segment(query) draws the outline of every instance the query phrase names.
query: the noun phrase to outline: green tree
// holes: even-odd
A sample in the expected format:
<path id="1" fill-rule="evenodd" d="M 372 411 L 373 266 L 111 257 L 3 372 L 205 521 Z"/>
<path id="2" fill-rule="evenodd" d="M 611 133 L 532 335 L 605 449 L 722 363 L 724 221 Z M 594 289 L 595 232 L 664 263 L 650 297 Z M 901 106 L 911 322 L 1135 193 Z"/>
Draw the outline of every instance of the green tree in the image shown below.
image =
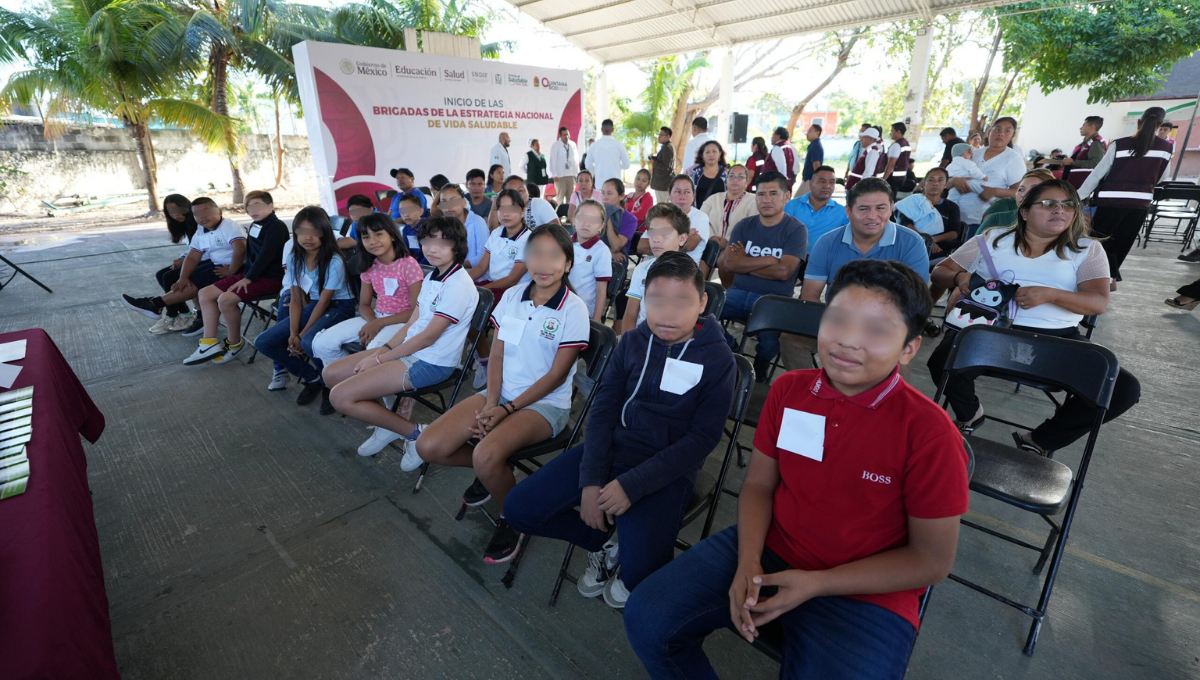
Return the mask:
<path id="1" fill-rule="evenodd" d="M 41 12 L 15 13 L 0 9 L 0 60 L 23 59 L 29 66 L 13 74 L 0 92 L 0 108 L 10 111 L 12 106 L 45 103 L 46 136 L 61 134 L 64 128 L 63 116 L 102 112 L 117 118 L 134 140 L 151 212 L 158 212 L 156 164 L 150 129 L 152 120 L 189 131 L 215 151 L 228 151 L 234 128 L 229 118 L 215 113 L 204 106 L 174 95 L 185 90 L 187 73 L 175 63 L 155 57 L 154 43 L 159 40 L 175 41 L 187 27 L 171 9 L 159 3 L 136 0 L 63 0 Z"/>
<path id="2" fill-rule="evenodd" d="M 1084 86 L 1089 88 L 1089 104 L 1152 94 L 1161 84 L 1161 80 L 1173 64 L 1200 49 L 1200 0 L 1163 0 L 1149 4 L 1138 0 L 1113 0 L 1097 5 L 1064 5 L 1060 2 L 1047 0 L 993 10 L 1004 33 L 1004 63 L 1028 65 L 1030 76 L 1045 91 Z"/>
<path id="3" fill-rule="evenodd" d="M 624 126 L 637 129 L 639 143 L 655 137 L 660 127 L 667 126 L 672 128 L 675 134 L 676 149 L 682 149 L 690 133 L 687 118 L 690 97 L 697 72 L 708 65 L 705 53 L 689 57 L 683 56 L 662 57 L 648 63 L 640 64 L 639 68 L 647 75 L 647 85 L 638 98 L 642 108 L 638 116 Z M 682 162 L 677 153 L 676 166 Z"/>

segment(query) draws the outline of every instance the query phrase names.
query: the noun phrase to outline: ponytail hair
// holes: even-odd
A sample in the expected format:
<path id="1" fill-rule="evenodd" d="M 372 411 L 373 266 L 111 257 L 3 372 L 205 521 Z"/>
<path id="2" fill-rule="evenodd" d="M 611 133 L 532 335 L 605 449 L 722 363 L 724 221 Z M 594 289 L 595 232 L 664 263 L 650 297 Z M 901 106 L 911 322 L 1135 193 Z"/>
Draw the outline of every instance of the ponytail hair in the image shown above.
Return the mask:
<path id="1" fill-rule="evenodd" d="M 1158 128 L 1165 119 L 1165 109 L 1156 106 L 1147 108 L 1140 119 L 1138 129 L 1134 137 L 1134 146 L 1133 153 L 1134 157 L 1143 157 L 1151 149 Z"/>

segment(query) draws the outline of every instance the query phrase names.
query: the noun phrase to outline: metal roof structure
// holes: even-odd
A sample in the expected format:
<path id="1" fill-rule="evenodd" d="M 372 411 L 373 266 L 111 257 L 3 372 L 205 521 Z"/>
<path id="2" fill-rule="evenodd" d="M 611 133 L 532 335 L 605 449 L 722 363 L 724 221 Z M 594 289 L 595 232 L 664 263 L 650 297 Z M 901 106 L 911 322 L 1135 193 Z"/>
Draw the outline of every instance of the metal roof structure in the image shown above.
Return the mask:
<path id="1" fill-rule="evenodd" d="M 829 31 L 907 19 L 930 19 L 933 15 L 1011 4 L 1015 0 L 506 0 L 509 4 L 553 30 L 603 64 L 625 62 L 808 33 Z"/>

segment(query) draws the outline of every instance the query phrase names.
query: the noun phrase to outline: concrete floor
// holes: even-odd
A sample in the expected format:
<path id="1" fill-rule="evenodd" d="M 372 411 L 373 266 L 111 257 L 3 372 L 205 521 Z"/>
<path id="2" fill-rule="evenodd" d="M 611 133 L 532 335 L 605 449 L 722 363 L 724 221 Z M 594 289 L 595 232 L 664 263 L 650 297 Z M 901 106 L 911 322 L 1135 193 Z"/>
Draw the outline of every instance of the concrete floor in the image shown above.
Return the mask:
<path id="1" fill-rule="evenodd" d="M 625 640 L 620 615 L 566 587 L 556 609 L 546 604 L 564 545 L 535 539 L 512 590 L 499 584 L 504 568 L 482 564 L 481 553 L 491 530 L 478 513 L 453 521 L 460 494 L 473 477 L 467 470 L 437 470 L 415 496 L 394 449 L 368 460 L 354 454 L 367 429 L 353 421 L 294 406 L 295 389 L 268 394 L 269 362 L 186 368 L 179 363 L 195 346 L 189 338 L 147 334 L 150 321 L 119 306 L 119 293 L 151 294 L 154 271 L 174 255 L 157 228 L 106 234 L 49 250 L 6 254 L 56 290 L 51 296 L 22 279 L 0 292 L 0 332 L 43 326 L 54 338 L 108 419 L 108 430 L 90 453 L 90 478 L 106 574 L 117 660 L 125 678 L 645 678 Z M 1167 310 L 1160 301 L 1178 286 L 1200 276 L 1200 267 L 1176 262 L 1170 245 L 1135 251 L 1125 266 L 1127 278 L 1095 336 L 1113 350 L 1144 385 L 1141 405 L 1104 429 L 1035 657 L 1021 655 L 1029 619 L 954 582 L 937 587 L 910 666 L 910 678 L 1200 678 L 1200 525 L 1197 521 L 1200 381 L 1192 373 L 1200 336 L 1200 316 Z M 965 529 L 955 571 L 1034 602 L 1038 593 L 1029 552 Z M 706 648 L 723 678 L 771 678 L 776 666 L 728 632 L 713 635 Z M 1031 422 L 1047 414 L 1045 398 L 983 382 L 981 392 L 989 409 Z M 1041 541 L 1042 520 L 974 494 L 970 514 L 985 525 L 1013 529 Z M 736 505 L 727 498 L 719 510 L 718 529 L 734 522 Z M 922 360 L 911 379 L 933 394 Z M 1007 441 L 1007 430 L 989 424 L 979 434 Z M 1075 447 L 1060 456 L 1070 466 L 1079 460 Z"/>

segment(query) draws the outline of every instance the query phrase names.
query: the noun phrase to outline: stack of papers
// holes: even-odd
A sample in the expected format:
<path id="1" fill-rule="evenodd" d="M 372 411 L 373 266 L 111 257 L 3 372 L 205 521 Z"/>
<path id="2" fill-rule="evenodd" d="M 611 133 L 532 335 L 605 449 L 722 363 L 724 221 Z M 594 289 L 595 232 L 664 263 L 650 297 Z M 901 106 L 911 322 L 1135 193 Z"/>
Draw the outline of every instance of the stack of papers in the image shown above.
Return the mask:
<path id="1" fill-rule="evenodd" d="M 27 454 L 27 445 L 31 438 L 32 422 L 33 386 L 0 394 L 0 500 L 21 494 L 25 491 L 30 472 Z"/>

